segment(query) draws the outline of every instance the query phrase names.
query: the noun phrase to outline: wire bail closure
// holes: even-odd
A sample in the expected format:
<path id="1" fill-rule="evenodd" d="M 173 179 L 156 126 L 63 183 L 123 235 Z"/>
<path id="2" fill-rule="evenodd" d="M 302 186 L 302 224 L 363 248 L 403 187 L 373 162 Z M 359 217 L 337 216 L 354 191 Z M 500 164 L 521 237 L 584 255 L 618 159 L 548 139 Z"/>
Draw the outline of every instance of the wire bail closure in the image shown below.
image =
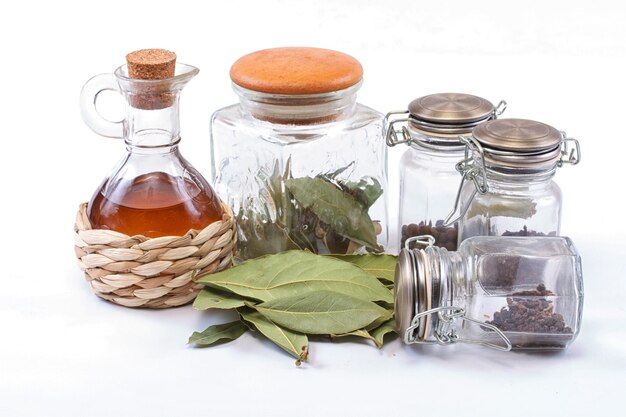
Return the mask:
<path id="1" fill-rule="evenodd" d="M 488 186 L 485 165 L 484 149 L 476 139 L 472 137 L 459 136 L 460 141 L 465 144 L 465 152 L 464 159 L 458 162 L 455 167 L 462 177 L 456 196 L 454 205 L 452 210 L 444 220 L 443 224 L 447 227 L 459 221 L 466 213 L 469 207 L 469 204 L 462 208 L 460 206 L 461 194 L 465 181 L 472 181 L 475 187 L 469 200 L 472 201 L 476 194 L 485 194 L 489 191 Z M 480 163 L 478 166 L 470 152 L 477 152 L 480 157 Z"/>
<path id="2" fill-rule="evenodd" d="M 561 156 L 557 164 L 558 167 L 561 167 L 565 164 L 576 165 L 580 162 L 581 156 L 580 145 L 578 140 L 574 138 L 568 138 L 565 131 L 560 131 L 562 137 L 561 148 Z M 569 143 L 573 143 L 573 147 L 570 149 Z"/>
<path id="3" fill-rule="evenodd" d="M 402 123 L 407 123 L 411 120 L 408 117 L 391 120 L 391 116 L 397 116 L 409 114 L 409 110 L 404 110 L 402 111 L 392 111 L 386 114 L 385 119 L 385 123 L 387 126 L 387 130 L 385 139 L 388 146 L 393 147 L 399 144 L 407 143 L 409 144 L 413 141 L 406 125 L 402 125 L 400 129 L 396 129 L 395 125 Z"/>
<path id="4" fill-rule="evenodd" d="M 405 242 L 404 248 L 411 251 L 410 244 L 414 243 L 418 245 L 423 245 L 426 247 L 433 246 L 436 240 L 432 235 L 419 235 L 417 236 L 409 237 Z"/>
<path id="5" fill-rule="evenodd" d="M 425 311 L 415 315 L 409 327 L 403 336 L 404 342 L 408 344 L 432 344 L 447 345 L 455 343 L 464 343 L 480 345 L 502 351 L 510 351 L 512 348 L 512 343 L 504 333 L 494 325 L 482 322 L 465 316 L 465 311 L 461 308 L 453 306 L 442 306 Z M 479 340 L 465 339 L 459 338 L 453 325 L 455 320 L 464 321 L 492 331 L 503 341 L 504 345 Z M 415 335 L 416 331 L 419 327 L 419 321 L 421 317 L 437 314 L 438 322 L 437 327 L 434 333 L 435 340 L 419 340 Z"/>
<path id="6" fill-rule="evenodd" d="M 498 117 L 503 114 L 505 110 L 506 110 L 508 105 L 506 101 L 505 100 L 501 100 L 495 108 L 493 112 L 493 116 L 492 119 L 494 119 Z"/>

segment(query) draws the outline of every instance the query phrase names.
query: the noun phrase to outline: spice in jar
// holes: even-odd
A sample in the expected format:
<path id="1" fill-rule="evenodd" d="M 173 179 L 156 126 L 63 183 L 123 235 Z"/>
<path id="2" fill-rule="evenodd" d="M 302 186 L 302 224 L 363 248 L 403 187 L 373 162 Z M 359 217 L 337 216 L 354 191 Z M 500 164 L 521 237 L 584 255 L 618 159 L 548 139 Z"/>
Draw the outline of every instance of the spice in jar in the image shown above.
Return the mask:
<path id="1" fill-rule="evenodd" d="M 527 226 L 522 226 L 524 227 L 520 230 L 515 232 L 514 231 L 510 231 L 508 230 L 503 233 L 502 236 L 531 236 L 535 237 L 542 236 L 556 236 L 556 231 L 552 231 L 547 234 L 533 230 L 528 230 Z"/>
<path id="2" fill-rule="evenodd" d="M 563 315 L 554 311 L 554 303 L 546 297 L 554 297 L 554 293 L 546 289 L 545 284 L 539 284 L 535 290 L 515 292 L 511 297 L 507 297 L 507 305 L 493 314 L 493 320 L 485 323 L 494 325 L 504 332 L 529 333 L 535 334 L 532 338 L 520 337 L 512 341 L 514 347 L 524 348 L 541 347 L 565 347 L 564 341 L 574 338 L 572 328 L 566 326 Z M 537 337 L 537 334 L 543 334 L 544 336 Z"/>
<path id="3" fill-rule="evenodd" d="M 435 237 L 434 246 L 443 247 L 454 252 L 457 248 L 458 228 L 457 224 L 448 227 L 444 225 L 444 220 L 437 220 L 433 226 L 432 221 L 422 221 L 418 224 L 412 223 L 407 225 L 403 225 L 401 231 L 401 248 L 404 248 L 407 238 L 423 235 L 429 235 Z M 415 243 L 413 242 L 409 244 L 411 249 L 415 248 Z"/>

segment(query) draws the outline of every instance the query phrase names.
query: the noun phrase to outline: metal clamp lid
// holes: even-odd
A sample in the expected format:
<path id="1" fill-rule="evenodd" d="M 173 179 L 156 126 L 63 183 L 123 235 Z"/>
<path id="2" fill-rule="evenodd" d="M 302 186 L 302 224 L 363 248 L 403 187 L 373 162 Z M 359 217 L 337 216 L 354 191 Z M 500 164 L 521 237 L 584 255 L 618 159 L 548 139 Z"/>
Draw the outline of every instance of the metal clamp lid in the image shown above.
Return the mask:
<path id="1" fill-rule="evenodd" d="M 419 133 L 436 138 L 437 145 L 459 145 L 457 135 L 469 133 L 476 126 L 487 121 L 495 119 L 503 113 L 507 105 L 503 99 L 496 107 L 487 100 L 473 95 L 456 93 L 439 93 L 418 98 L 410 103 L 407 110 L 393 111 L 386 114 L 385 119 L 387 128 L 385 136 L 387 145 L 391 147 L 401 143 L 410 143 L 418 141 L 411 137 L 408 126 Z"/>
<path id="2" fill-rule="evenodd" d="M 418 120 L 431 122 L 435 124 L 466 125 L 473 123 L 478 124 L 490 118 L 496 111 L 494 105 L 489 101 L 481 97 L 468 94 L 458 93 L 439 93 L 425 96 L 415 99 L 407 106 L 412 118 Z"/>
<path id="3" fill-rule="evenodd" d="M 510 351 L 512 348 L 512 344 L 506 335 L 497 326 L 467 317 L 463 308 L 451 306 L 444 306 L 433 308 L 422 313 L 416 314 L 411 323 L 411 326 L 404 332 L 403 339 L 406 344 L 435 344 L 446 345 L 454 343 L 463 343 L 476 344 L 503 351 Z M 461 338 L 457 335 L 453 325 L 455 319 L 479 326 L 494 332 L 505 344 L 501 345 L 481 340 L 476 340 Z M 436 340 L 419 339 L 415 337 L 415 330 L 419 328 L 419 322 L 425 316 L 437 314 L 437 319 L 438 327 L 432 332 Z"/>

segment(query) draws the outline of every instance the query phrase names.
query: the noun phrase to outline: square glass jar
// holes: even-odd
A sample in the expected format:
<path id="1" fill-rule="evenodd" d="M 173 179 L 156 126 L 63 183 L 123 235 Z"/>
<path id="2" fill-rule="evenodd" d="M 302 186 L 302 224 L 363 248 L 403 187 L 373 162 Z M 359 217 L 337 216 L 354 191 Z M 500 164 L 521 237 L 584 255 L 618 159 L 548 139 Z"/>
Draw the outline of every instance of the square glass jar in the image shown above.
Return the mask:
<path id="1" fill-rule="evenodd" d="M 356 94 L 361 85 L 361 74 L 356 74 L 354 83 L 338 90 L 324 91 L 338 86 L 328 82 L 294 91 L 293 85 L 282 86 L 286 81 L 283 75 L 268 88 L 267 82 L 250 85 L 242 81 L 244 77 L 231 71 L 235 90 L 241 102 L 216 111 L 211 120 L 213 179 L 216 191 L 233 210 L 238 224 L 238 259 L 242 260 L 292 249 L 306 249 L 316 253 L 346 254 L 384 251 L 387 245 L 387 157 L 383 134 L 383 114 L 356 102 Z M 336 75 L 323 73 L 315 74 L 315 63 L 291 77 L 296 80 L 330 77 L 334 82 Z M 309 53 L 308 48 L 278 48 L 284 57 Z M 262 64 L 271 70 L 280 59 Z M 323 53 L 313 60 L 336 59 Z M 250 76 L 261 77 L 257 68 Z"/>

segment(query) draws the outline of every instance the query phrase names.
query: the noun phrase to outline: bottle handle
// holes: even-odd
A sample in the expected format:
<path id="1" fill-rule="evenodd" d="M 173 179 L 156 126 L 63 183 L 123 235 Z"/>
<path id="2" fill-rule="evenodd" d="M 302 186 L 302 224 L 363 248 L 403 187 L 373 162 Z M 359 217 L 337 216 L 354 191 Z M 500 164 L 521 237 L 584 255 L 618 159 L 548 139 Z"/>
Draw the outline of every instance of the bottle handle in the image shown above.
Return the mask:
<path id="1" fill-rule="evenodd" d="M 121 94 L 121 90 L 114 74 L 101 74 L 93 77 L 86 82 L 81 91 L 80 96 L 80 106 L 82 119 L 89 128 L 99 135 L 111 138 L 124 138 L 124 120 L 116 121 L 111 121 L 102 116 L 98 111 L 96 105 L 99 94 L 105 91 L 114 91 Z"/>

